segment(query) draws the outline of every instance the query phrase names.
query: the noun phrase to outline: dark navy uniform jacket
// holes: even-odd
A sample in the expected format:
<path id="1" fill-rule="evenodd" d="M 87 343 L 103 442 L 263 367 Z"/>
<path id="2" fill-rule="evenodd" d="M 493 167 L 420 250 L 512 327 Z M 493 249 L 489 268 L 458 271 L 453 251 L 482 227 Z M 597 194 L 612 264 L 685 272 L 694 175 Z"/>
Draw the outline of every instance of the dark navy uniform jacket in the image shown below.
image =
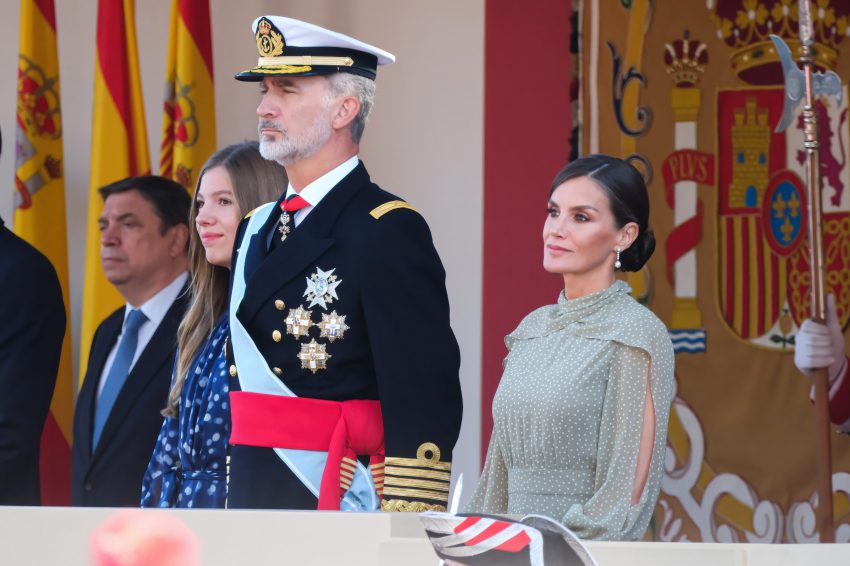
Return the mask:
<path id="1" fill-rule="evenodd" d="M 275 207 L 259 233 L 253 236 L 245 261 L 246 292 L 236 315 L 276 375 L 299 397 L 338 401 L 357 399 L 380 400 L 384 426 L 387 471 L 383 508 L 391 510 L 418 510 L 445 506 L 451 457 L 461 424 L 462 404 L 459 380 L 459 348 L 450 326 L 445 274 L 425 220 L 407 204 L 372 183 L 362 163 L 337 184 L 278 247 L 268 250 L 269 234 L 278 239 L 279 207 Z M 228 502 L 229 507 L 315 509 L 318 502 L 270 448 L 235 445 L 231 447 L 230 480 Z M 329 355 L 325 368 L 305 369 L 299 356 L 304 345 L 313 341 Z M 309 312 L 312 327 L 298 336 L 287 330 L 286 319 L 298 306 Z M 334 315 L 344 318 L 345 330 L 334 340 L 321 336 L 320 322 Z M 243 220 L 237 239 L 237 251 L 246 225 Z M 238 378 L 233 379 L 233 390 L 239 390 Z"/>
<path id="2" fill-rule="evenodd" d="M 55 386 L 66 325 L 66 316 L 60 284 L 55 270 L 47 258 L 36 249 L 4 227 L 0 218 L 0 505 L 40 505 L 39 463 L 41 438 Z"/>

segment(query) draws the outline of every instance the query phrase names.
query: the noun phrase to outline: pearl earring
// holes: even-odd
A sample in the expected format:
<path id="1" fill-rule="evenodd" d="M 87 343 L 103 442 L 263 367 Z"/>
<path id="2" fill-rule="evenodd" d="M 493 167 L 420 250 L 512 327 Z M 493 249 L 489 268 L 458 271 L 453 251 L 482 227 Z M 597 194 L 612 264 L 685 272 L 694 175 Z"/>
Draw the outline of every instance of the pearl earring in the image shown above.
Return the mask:
<path id="1" fill-rule="evenodd" d="M 620 260 L 620 256 L 621 250 L 618 246 L 616 249 L 616 259 L 614 265 L 615 270 L 621 268 L 622 264 Z"/>

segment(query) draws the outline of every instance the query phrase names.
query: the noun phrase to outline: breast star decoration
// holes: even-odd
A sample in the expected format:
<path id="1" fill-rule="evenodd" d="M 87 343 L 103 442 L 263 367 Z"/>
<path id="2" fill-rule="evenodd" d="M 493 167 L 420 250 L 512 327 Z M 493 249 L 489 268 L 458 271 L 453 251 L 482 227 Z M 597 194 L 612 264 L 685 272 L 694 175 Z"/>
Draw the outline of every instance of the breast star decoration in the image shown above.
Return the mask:
<path id="1" fill-rule="evenodd" d="M 302 336 L 307 336 L 310 327 L 314 324 L 312 320 L 312 311 L 306 310 L 300 305 L 298 308 L 290 309 L 288 314 L 284 321 L 286 325 L 287 333 L 291 335 L 297 340 Z"/>
<path id="2" fill-rule="evenodd" d="M 328 305 L 334 301 L 339 299 L 336 290 L 342 281 L 338 276 L 334 274 L 335 268 L 328 271 L 324 271 L 317 267 L 316 272 L 306 279 L 307 284 L 307 288 L 303 294 L 309 302 L 308 308 L 319 305 L 326 310 Z"/>
<path id="3" fill-rule="evenodd" d="M 322 321 L 317 325 L 321 331 L 320 338 L 323 337 L 328 338 L 329 342 L 334 342 L 337 338 L 342 339 L 344 336 L 345 331 L 349 329 L 348 325 L 345 323 L 346 315 L 338 315 L 334 309 L 330 314 L 322 313 Z"/>
<path id="4" fill-rule="evenodd" d="M 297 355 L 301 361 L 303 369 L 308 369 L 314 374 L 321 369 L 326 369 L 328 361 L 332 356 L 326 352 L 326 345 L 318 343 L 314 339 L 309 343 L 301 343 L 301 352 Z"/>

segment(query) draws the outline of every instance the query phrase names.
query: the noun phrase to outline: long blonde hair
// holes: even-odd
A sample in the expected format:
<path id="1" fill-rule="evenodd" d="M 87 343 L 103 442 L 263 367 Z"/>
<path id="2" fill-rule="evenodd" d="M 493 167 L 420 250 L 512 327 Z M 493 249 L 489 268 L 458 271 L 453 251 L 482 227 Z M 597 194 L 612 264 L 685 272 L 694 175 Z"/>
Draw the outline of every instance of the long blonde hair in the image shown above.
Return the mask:
<path id="1" fill-rule="evenodd" d="M 285 170 L 277 163 L 263 159 L 260 154 L 258 141 L 251 141 L 228 146 L 215 152 L 204 165 L 198 178 L 189 214 L 190 237 L 188 255 L 193 300 L 178 329 L 178 353 L 176 372 L 163 415 L 175 417 L 179 414 L 182 387 L 191 362 L 211 333 L 217 321 L 227 307 L 228 299 L 229 269 L 208 263 L 195 223 L 198 212 L 197 196 L 204 173 L 213 167 L 225 167 L 234 189 L 234 196 L 240 216 L 267 202 L 276 200 L 286 188 L 288 182 Z"/>

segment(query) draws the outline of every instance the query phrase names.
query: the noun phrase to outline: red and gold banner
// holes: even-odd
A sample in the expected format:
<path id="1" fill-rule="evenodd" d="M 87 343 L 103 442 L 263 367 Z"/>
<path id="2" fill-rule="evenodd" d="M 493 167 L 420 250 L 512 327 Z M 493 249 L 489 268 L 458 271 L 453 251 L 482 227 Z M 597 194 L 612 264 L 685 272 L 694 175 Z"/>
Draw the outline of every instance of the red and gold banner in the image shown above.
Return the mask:
<path id="1" fill-rule="evenodd" d="M 149 174 L 150 168 L 136 40 L 134 0 L 99 0 L 97 26 L 92 129 L 92 145 L 85 271 L 80 346 L 80 376 L 85 374 L 90 346 L 95 330 L 101 321 L 124 302 L 116 290 L 107 280 L 101 268 L 98 220 L 103 205 L 98 189 L 110 183 L 131 176 Z"/>
<path id="2" fill-rule="evenodd" d="M 651 0 L 590 0 L 582 2 L 576 22 L 580 32 L 581 108 L 578 139 L 582 153 L 607 153 L 632 159 L 650 177 L 651 221 L 659 246 L 640 278 L 650 282 L 647 303 L 668 325 L 675 350 L 678 388 L 670 418 L 666 467 L 652 536 L 665 541 L 815 542 L 816 472 L 813 408 L 809 398 L 810 383 L 793 365 L 794 338 L 809 311 L 809 296 L 803 125 L 799 113 L 783 133 L 774 132 L 783 111 L 783 72 L 769 34 L 779 34 L 799 57 L 798 0 L 683 0 L 666 9 Z M 841 321 L 850 317 L 850 123 L 847 86 L 842 101 L 817 101 L 823 196 L 826 284 L 836 297 Z M 836 71 L 844 83 L 850 78 L 850 1 L 816 0 L 813 11 L 816 66 Z M 837 542 L 850 542 L 850 436 L 832 436 L 834 505 Z"/>
<path id="3" fill-rule="evenodd" d="M 169 33 L 169 39 L 160 163 L 160 174 L 177 181 L 192 191 L 200 168 L 216 147 L 216 134 L 211 34 L 209 0 L 172 0 Z"/>
<path id="4" fill-rule="evenodd" d="M 54 0 L 22 0 L 21 5 L 17 90 L 15 191 L 14 198 L 14 231 L 44 254 L 55 268 L 61 285 L 66 311 L 70 306 L 68 288 L 68 265 L 59 73 Z M 74 401 L 70 323 L 70 312 L 65 312 L 67 321 L 55 390 L 42 437 L 40 463 L 42 503 L 46 505 L 70 505 L 70 448 L 72 437 L 73 405 Z"/>

